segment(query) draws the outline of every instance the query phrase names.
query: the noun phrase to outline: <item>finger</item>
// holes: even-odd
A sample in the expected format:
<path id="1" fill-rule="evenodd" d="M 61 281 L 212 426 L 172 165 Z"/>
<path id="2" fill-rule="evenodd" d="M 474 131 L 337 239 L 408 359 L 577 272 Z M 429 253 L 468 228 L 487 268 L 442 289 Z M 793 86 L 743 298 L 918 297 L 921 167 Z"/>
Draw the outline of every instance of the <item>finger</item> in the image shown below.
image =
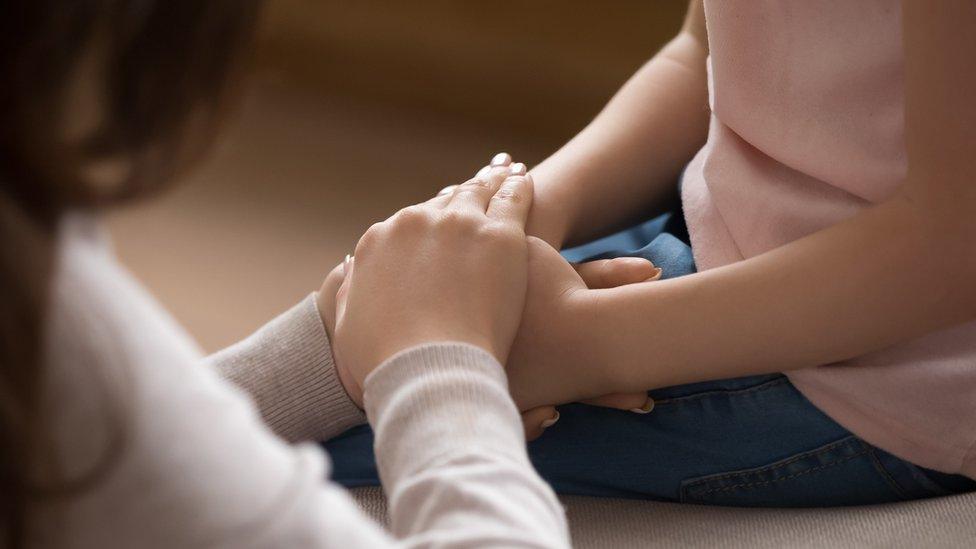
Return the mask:
<path id="1" fill-rule="evenodd" d="M 505 152 L 500 152 L 494 155 L 489 164 L 490 167 L 503 166 L 507 166 L 511 165 L 512 161 L 512 156 Z"/>
<path id="2" fill-rule="evenodd" d="M 496 154 L 490 161 L 489 165 L 482 167 L 476 174 L 477 177 L 483 177 L 487 176 L 491 169 L 495 167 L 507 167 L 511 165 L 512 161 L 512 157 L 507 153 L 502 152 Z"/>
<path id="3" fill-rule="evenodd" d="M 452 194 L 459 185 L 450 185 L 445 187 L 429 200 L 426 203 L 437 208 L 442 208 L 450 202 Z"/>
<path id="4" fill-rule="evenodd" d="M 450 202 L 443 208 L 464 211 L 470 211 L 483 214 L 486 210 L 491 197 L 497 192 L 502 183 L 509 174 L 511 167 L 507 166 L 489 167 L 487 175 L 477 175 L 473 178 L 463 183 L 456 188 L 450 197 Z"/>
<path id="5" fill-rule="evenodd" d="M 541 406 L 526 411 L 522 413 L 522 419 L 526 440 L 534 440 L 543 434 L 544 431 L 553 425 L 559 420 L 560 414 L 553 406 Z"/>
<path id="6" fill-rule="evenodd" d="M 317 303 L 319 307 L 319 311 L 325 325 L 328 335 L 331 339 L 333 335 L 336 319 L 336 295 L 345 277 L 344 275 L 343 264 L 339 264 L 327 275 L 319 292 Z"/>
<path id="7" fill-rule="evenodd" d="M 495 155 L 490 161 L 489 165 L 483 167 L 477 172 L 475 177 L 487 177 L 493 167 L 506 167 L 511 165 L 512 158 L 508 153 L 500 152 Z M 426 202 L 438 208 L 442 208 L 450 202 L 450 198 L 459 185 L 450 185 L 443 188 L 432 198 Z"/>
<path id="8" fill-rule="evenodd" d="M 513 175 L 505 179 L 498 190 L 491 198 L 487 213 L 488 217 L 509 223 L 513 223 L 524 229 L 533 198 L 533 181 L 531 175 L 525 174 L 523 175 Z M 512 169 L 519 165 L 515 164 Z"/>
<path id="9" fill-rule="evenodd" d="M 326 277 L 320 290 L 320 292 L 333 298 L 344 280 L 348 263 L 352 261 L 351 256 L 347 256 L 348 260 L 339 264 L 330 271 Z"/>
<path id="10" fill-rule="evenodd" d="M 583 401 L 583 403 L 595 406 L 624 410 L 639 414 L 646 414 L 653 410 L 655 403 L 653 399 L 645 392 L 638 393 L 621 393 L 611 394 Z"/>
<path id="11" fill-rule="evenodd" d="M 338 288 L 335 295 L 335 318 L 338 319 L 342 317 L 345 311 L 350 284 L 352 279 L 352 275 L 355 269 L 355 261 L 350 258 L 350 261 L 339 266 L 344 269 L 344 275 Z"/>
<path id="12" fill-rule="evenodd" d="M 631 257 L 620 257 L 607 260 L 597 260 L 574 265 L 574 267 L 590 289 L 609 288 L 640 282 L 658 280 L 661 276 L 663 271 L 647 259 Z"/>

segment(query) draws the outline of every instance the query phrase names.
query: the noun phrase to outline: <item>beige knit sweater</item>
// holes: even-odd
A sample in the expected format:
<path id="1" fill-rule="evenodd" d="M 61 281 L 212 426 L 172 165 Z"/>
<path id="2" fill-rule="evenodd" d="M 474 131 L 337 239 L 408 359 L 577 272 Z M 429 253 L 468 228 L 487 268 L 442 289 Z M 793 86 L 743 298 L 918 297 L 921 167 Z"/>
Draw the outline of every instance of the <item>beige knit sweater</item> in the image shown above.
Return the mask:
<path id="1" fill-rule="evenodd" d="M 527 457 L 518 412 L 509 397 L 503 368 L 486 351 L 462 344 L 444 343 L 409 349 L 385 362 L 366 380 L 366 415 L 375 429 L 379 471 L 389 498 L 392 534 L 386 532 L 363 515 L 343 489 L 328 480 L 330 462 L 318 445 L 302 443 L 331 437 L 366 419 L 344 392 L 334 370 L 329 343 L 311 295 L 242 342 L 205 360 L 196 344 L 115 260 L 94 222 L 82 216 L 70 216 L 64 223 L 60 269 L 55 281 L 48 328 L 45 406 L 61 472 L 76 477 L 98 466 L 113 448 L 119 448 L 108 472 L 92 489 L 36 511 L 31 531 L 36 545 L 88 548 L 317 547 L 340 548 L 403 546 L 474 547 L 563 547 L 569 544 L 563 510 L 551 490 L 533 471 Z"/>

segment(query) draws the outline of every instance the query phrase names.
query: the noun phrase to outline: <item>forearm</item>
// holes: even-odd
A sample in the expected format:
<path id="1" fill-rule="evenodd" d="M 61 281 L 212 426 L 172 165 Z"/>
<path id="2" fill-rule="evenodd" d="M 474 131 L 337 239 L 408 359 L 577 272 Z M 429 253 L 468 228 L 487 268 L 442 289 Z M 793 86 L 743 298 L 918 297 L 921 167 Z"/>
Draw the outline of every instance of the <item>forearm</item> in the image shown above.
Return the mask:
<path id="1" fill-rule="evenodd" d="M 290 442 L 326 440 L 356 425 L 365 423 L 366 417 L 345 391 L 336 370 L 330 343 L 317 309 L 314 296 L 310 295 L 301 302 L 264 326 L 248 338 L 205 359 L 224 378 L 248 393 L 257 406 L 266 424 L 280 436 Z"/>
<path id="2" fill-rule="evenodd" d="M 566 243 L 579 242 L 608 232 L 661 208 L 676 198 L 674 182 L 685 165 L 705 141 L 709 114 L 707 100 L 706 52 L 700 40 L 684 30 L 632 77 L 587 128 L 531 172 L 535 180 L 535 198 L 527 232 L 545 240 L 557 248 Z"/>
<path id="3" fill-rule="evenodd" d="M 913 1 L 905 4 L 904 31 L 906 102 L 905 114 L 908 173 L 900 191 L 893 198 L 842 223 L 766 253 L 735 264 L 676 280 L 601 291 L 589 319 L 599 362 L 620 367 L 610 375 L 632 389 L 803 368 L 846 359 L 976 318 L 976 253 L 976 186 L 972 183 L 976 168 L 976 113 L 971 98 L 976 88 L 976 77 L 968 70 L 974 38 L 964 30 L 976 23 L 976 10 L 967 2 L 942 4 Z"/>
<path id="4" fill-rule="evenodd" d="M 753 258 L 738 263 L 677 279 L 608 290 L 593 290 L 586 326 L 595 352 L 587 360 L 610 365 L 610 375 L 627 391 L 707 380 L 798 369 L 850 358 L 976 317 L 976 290 L 971 283 L 976 273 L 972 256 L 972 224 L 946 212 L 950 205 L 935 213 L 932 203 L 903 194 L 848 221 Z"/>

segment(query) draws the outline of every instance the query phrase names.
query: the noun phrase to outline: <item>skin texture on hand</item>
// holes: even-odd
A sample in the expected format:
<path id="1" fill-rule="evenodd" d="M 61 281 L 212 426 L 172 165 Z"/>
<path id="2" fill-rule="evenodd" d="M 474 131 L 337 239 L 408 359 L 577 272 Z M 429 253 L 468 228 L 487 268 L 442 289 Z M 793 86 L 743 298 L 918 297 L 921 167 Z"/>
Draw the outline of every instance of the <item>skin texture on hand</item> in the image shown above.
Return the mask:
<path id="1" fill-rule="evenodd" d="M 618 258 L 610 260 L 599 260 L 571 266 L 578 274 L 578 281 L 565 268 L 568 264 L 553 250 L 547 250 L 544 242 L 528 242 L 530 249 L 537 246 L 541 249 L 534 254 L 540 259 L 531 263 L 529 277 L 540 280 L 539 287 L 546 288 L 542 280 L 552 272 L 561 274 L 576 284 L 583 284 L 591 289 L 612 287 L 653 280 L 660 276 L 660 270 L 648 261 L 638 258 Z M 342 283 L 347 268 L 340 264 L 327 276 L 317 296 L 317 303 L 330 341 L 334 341 L 336 317 L 336 295 Z M 540 436 L 545 428 L 555 423 L 559 416 L 552 405 L 541 405 L 526 409 L 523 413 L 526 437 L 530 440 Z M 591 404 L 628 410 L 639 409 L 647 404 L 647 396 L 643 391 L 629 394 L 611 394 L 586 401 Z M 335 364 L 340 380 L 352 400 L 362 408 L 362 388 L 344 366 L 343 361 L 337 359 Z M 510 157 L 506 157 L 497 163 L 506 166 L 510 164 Z M 441 195 L 452 193 L 456 187 L 445 188 Z M 530 296 L 529 301 L 538 301 Z M 541 270 L 537 274 L 532 269 Z"/>
<path id="2" fill-rule="evenodd" d="M 546 404 L 558 404 L 587 399 L 596 404 L 626 409 L 639 408 L 645 404 L 646 396 L 643 392 L 617 395 L 613 380 L 606 378 L 601 364 L 586 360 L 592 343 L 585 328 L 587 322 L 581 316 L 588 308 L 580 306 L 594 293 L 589 288 L 602 288 L 653 282 L 660 278 L 661 271 L 648 261 L 637 258 L 623 258 L 590 262 L 575 267 L 564 260 L 557 251 L 540 239 L 530 236 L 528 292 L 520 326 L 507 366 L 511 391 L 520 409 L 527 409 Z M 604 397 L 594 401 L 593 397 Z"/>
<path id="3" fill-rule="evenodd" d="M 353 268 L 347 273 L 337 296 L 337 317 L 333 350 L 337 359 L 360 387 L 374 368 L 398 352 L 415 346 L 442 341 L 465 342 L 485 349 L 504 364 L 518 325 L 525 296 L 527 247 L 523 229 L 532 197 L 531 178 L 523 175 L 510 176 L 509 167 L 498 167 L 461 185 L 451 193 L 405 209 L 366 231 L 357 246 Z"/>

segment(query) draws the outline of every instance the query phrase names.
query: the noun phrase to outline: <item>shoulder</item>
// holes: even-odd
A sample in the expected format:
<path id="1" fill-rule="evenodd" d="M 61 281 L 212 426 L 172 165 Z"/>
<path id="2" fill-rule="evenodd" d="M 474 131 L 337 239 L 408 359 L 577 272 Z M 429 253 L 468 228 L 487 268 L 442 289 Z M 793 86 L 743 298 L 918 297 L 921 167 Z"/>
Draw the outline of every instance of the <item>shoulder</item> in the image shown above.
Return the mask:
<path id="1" fill-rule="evenodd" d="M 92 488 L 66 506 L 69 536 L 96 544 L 128 539 L 171 539 L 174 546 L 191 546 L 186 536 L 225 530 L 249 530 L 260 516 L 256 509 L 272 509 L 290 488 L 295 488 L 296 476 L 312 481 L 328 474 L 319 451 L 299 451 L 274 437 L 261 421 L 249 398 L 204 365 L 197 345 L 116 260 L 100 230 L 86 221 L 68 220 L 62 236 L 47 318 L 44 404 L 57 456 L 65 463 L 65 476 L 82 476 L 108 461 L 110 469 Z M 103 519 L 113 516 L 111 528 Z"/>

